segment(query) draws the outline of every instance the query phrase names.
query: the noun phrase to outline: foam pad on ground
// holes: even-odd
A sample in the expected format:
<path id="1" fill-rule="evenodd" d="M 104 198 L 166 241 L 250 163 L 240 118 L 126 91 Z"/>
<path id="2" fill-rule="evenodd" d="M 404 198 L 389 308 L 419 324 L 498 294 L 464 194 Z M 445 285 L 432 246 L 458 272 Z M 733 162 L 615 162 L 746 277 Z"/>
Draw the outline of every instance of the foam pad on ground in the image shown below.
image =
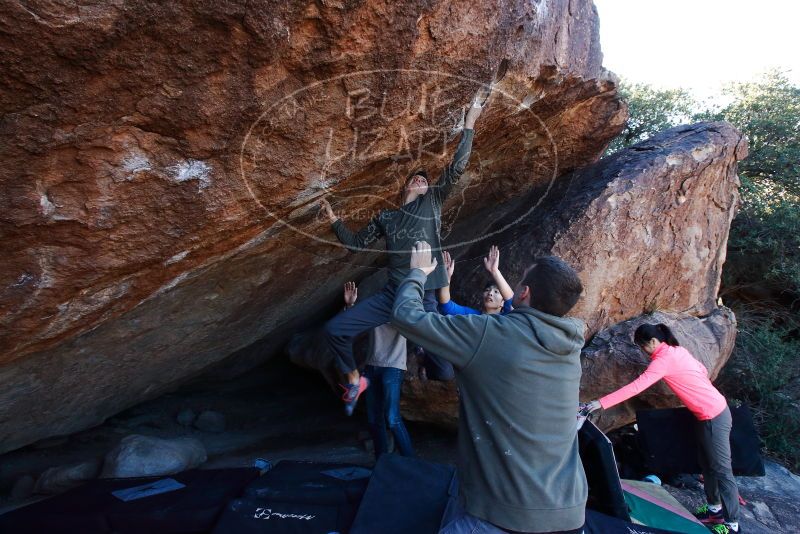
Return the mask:
<path id="1" fill-rule="evenodd" d="M 392 454 L 383 454 L 376 465 L 352 528 L 351 534 L 406 534 L 410 533 L 423 534 L 438 532 L 448 498 L 448 492 L 455 470 L 450 466 Z"/>
<path id="2" fill-rule="evenodd" d="M 132 533 L 205 533 L 213 528 L 221 512 L 230 500 L 240 495 L 243 488 L 258 476 L 258 470 L 250 468 L 238 469 L 194 470 L 165 477 L 156 477 L 94 480 L 67 492 L 10 512 L 0 516 L 0 532 L 19 533 L 77 534 Z M 164 479 L 172 478 L 186 486 L 176 490 L 126 502 L 112 495 L 113 491 L 134 487 Z"/>

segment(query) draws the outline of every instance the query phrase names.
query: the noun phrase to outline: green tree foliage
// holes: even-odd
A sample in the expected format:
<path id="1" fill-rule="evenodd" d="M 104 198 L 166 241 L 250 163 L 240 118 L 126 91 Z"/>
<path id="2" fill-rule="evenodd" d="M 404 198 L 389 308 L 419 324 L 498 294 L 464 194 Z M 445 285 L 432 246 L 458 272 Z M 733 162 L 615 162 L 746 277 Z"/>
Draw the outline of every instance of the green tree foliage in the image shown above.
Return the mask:
<path id="1" fill-rule="evenodd" d="M 783 71 L 773 69 L 754 81 L 731 84 L 722 90 L 723 97 L 731 98 L 730 104 L 717 110 L 701 112 L 697 117 L 706 120 L 725 120 L 735 125 L 749 137 L 750 156 L 739 164 L 740 172 L 755 183 L 769 182 L 773 187 L 778 185 L 776 192 L 784 190 L 795 196 L 800 195 L 800 87 L 794 86 Z"/>
<path id="2" fill-rule="evenodd" d="M 800 412 L 797 405 L 798 399 L 792 394 L 793 384 L 800 372 L 800 362 L 798 355 L 800 344 L 795 335 L 796 322 L 790 317 L 781 317 L 781 310 L 766 310 L 762 307 L 753 307 L 740 303 L 736 307 L 738 333 L 733 358 L 725 368 L 717 384 L 728 397 L 747 401 L 750 405 L 767 453 L 783 462 L 795 471 L 800 470 Z"/>
<path id="3" fill-rule="evenodd" d="M 794 86 L 783 72 L 775 70 L 767 73 L 755 81 L 731 84 L 723 90 L 723 95 L 731 99 L 730 103 L 718 110 L 706 111 L 697 116 L 702 119 L 725 120 L 735 125 L 749 138 L 750 156 L 738 164 L 743 186 L 741 190 L 742 205 L 739 215 L 733 223 L 729 246 L 733 265 L 726 274 L 726 285 L 732 287 L 767 282 L 786 291 L 788 298 L 800 292 L 800 87 Z"/>
<path id="4" fill-rule="evenodd" d="M 742 203 L 739 214 L 733 222 L 728 245 L 728 264 L 724 274 L 725 287 L 732 292 L 754 286 L 770 287 L 779 292 L 777 300 L 796 300 L 800 294 L 800 199 L 786 190 L 778 180 L 754 178 L 741 173 L 742 186 L 740 190 Z"/>
<path id="5" fill-rule="evenodd" d="M 731 231 L 729 246 L 730 268 L 726 270 L 726 286 L 731 287 L 767 282 L 786 291 L 792 299 L 800 295 L 800 88 L 792 83 L 783 71 L 772 70 L 753 81 L 730 84 L 723 89 L 720 100 L 727 101 L 726 105 L 703 105 L 682 89 L 658 89 L 645 84 L 632 84 L 622 81 L 619 94 L 628 102 L 630 118 L 625 130 L 609 146 L 610 153 L 645 139 L 660 131 L 689 121 L 710 120 L 725 120 L 736 126 L 748 137 L 751 155 L 739 164 L 742 204 Z"/>
<path id="6" fill-rule="evenodd" d="M 608 149 L 608 153 L 612 153 L 620 149 L 648 138 L 656 133 L 676 125 L 690 121 L 696 106 L 696 102 L 688 92 L 682 89 L 663 89 L 655 88 L 646 84 L 628 83 L 623 80 L 619 90 L 621 97 L 629 105 L 629 118 L 627 126 L 619 136 L 613 140 Z"/>
<path id="7" fill-rule="evenodd" d="M 739 332 L 733 358 L 722 374 L 721 386 L 727 395 L 751 402 L 768 452 L 796 469 L 800 467 L 800 394 L 793 385 L 800 379 L 800 330 L 797 311 L 800 306 L 800 89 L 781 71 L 775 69 L 752 81 L 732 84 L 724 88 L 718 100 L 726 104 L 700 104 L 682 89 L 662 90 L 639 84 L 621 84 L 620 93 L 628 102 L 631 117 L 628 126 L 609 148 L 611 152 L 642 140 L 660 131 L 685 122 L 704 120 L 725 120 L 740 129 L 749 139 L 750 154 L 739 166 L 742 204 L 731 228 L 723 280 L 726 301 L 735 311 L 739 320 Z"/>

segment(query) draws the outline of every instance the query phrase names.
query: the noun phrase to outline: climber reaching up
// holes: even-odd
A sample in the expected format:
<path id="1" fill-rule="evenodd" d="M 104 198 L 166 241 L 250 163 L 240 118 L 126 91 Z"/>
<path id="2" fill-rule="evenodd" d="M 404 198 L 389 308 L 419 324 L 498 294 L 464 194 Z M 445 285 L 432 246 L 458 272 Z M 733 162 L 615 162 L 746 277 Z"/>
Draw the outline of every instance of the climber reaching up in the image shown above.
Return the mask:
<path id="1" fill-rule="evenodd" d="M 484 260 L 484 266 L 494 279 L 487 283 L 482 294 L 482 311 L 458 304 L 451 300 L 449 284 L 453 275 L 455 264 L 447 251 L 442 252 L 446 269 L 448 285 L 438 289 L 439 311 L 444 315 L 484 314 L 506 314 L 513 310 L 512 302 L 514 294 L 510 286 L 500 271 L 499 266 L 499 250 L 498 246 L 492 246 Z"/>
<path id="2" fill-rule="evenodd" d="M 415 241 L 424 240 L 432 243 L 440 266 L 428 279 L 423 297 L 426 310 L 436 311 L 435 290 L 448 283 L 442 260 L 440 237 L 442 206 L 446 198 L 465 171 L 470 157 L 475 123 L 482 111 L 486 91 L 479 91 L 466 114 L 461 138 L 452 161 L 434 184 L 429 184 L 427 173 L 421 169 L 409 174 L 402 190 L 402 204 L 399 208 L 382 210 L 363 228 L 353 233 L 335 214 L 326 199 L 321 199 L 320 206 L 330 221 L 338 240 L 353 252 L 367 249 L 380 238 L 385 238 L 388 255 L 389 282 L 383 289 L 332 319 L 326 324 L 325 333 L 329 346 L 336 358 L 337 367 L 347 378 L 343 398 L 347 415 L 351 415 L 359 396 L 368 386 L 368 380 L 360 375 L 353 357 L 352 342 L 359 334 L 389 321 L 397 287 L 409 271 L 409 257 Z M 429 353 L 428 378 L 450 380 L 453 376 L 452 365 Z"/>

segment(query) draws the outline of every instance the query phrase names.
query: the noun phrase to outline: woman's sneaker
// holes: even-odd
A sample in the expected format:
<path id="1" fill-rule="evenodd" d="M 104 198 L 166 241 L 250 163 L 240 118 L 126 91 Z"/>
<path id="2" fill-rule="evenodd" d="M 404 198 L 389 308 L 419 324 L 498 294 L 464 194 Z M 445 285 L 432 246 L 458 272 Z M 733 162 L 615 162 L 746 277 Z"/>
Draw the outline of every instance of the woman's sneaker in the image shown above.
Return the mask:
<path id="1" fill-rule="evenodd" d="M 369 387 L 369 380 L 362 375 L 359 380 L 359 384 L 354 384 L 340 385 L 344 390 L 342 398 L 345 404 L 345 409 L 346 415 L 351 416 L 354 410 L 359 396 Z"/>
<path id="2" fill-rule="evenodd" d="M 724 523 L 722 524 L 717 524 L 710 527 L 711 532 L 715 534 L 737 534 L 742 532 L 740 525 L 736 530 Z"/>
<path id="3" fill-rule="evenodd" d="M 707 505 L 702 505 L 695 511 L 694 516 L 702 523 L 706 525 L 716 525 L 724 523 L 724 516 L 722 510 L 715 512 L 711 511 Z"/>

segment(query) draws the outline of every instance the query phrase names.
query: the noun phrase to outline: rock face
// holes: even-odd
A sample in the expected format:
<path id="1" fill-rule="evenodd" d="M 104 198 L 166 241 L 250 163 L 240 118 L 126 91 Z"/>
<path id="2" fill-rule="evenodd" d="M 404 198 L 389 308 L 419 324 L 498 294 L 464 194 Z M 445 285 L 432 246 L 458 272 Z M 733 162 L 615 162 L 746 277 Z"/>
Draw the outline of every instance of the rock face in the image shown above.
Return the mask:
<path id="1" fill-rule="evenodd" d="M 794 533 L 800 531 L 800 505 L 798 499 L 800 495 L 800 478 L 783 467 L 765 459 L 765 469 L 766 473 L 764 477 L 736 477 L 737 486 L 742 497 L 748 503 L 741 507 L 740 525 L 749 533 L 759 534 Z M 684 488 L 667 487 L 670 493 L 676 497 L 688 510 L 706 503 L 706 496 L 701 484 L 696 483 Z"/>
<path id="2" fill-rule="evenodd" d="M 688 344 L 715 376 L 730 356 L 735 336 L 735 319 L 729 310 L 717 307 L 716 302 L 729 227 L 739 201 L 736 162 L 746 156 L 747 146 L 740 133 L 726 123 L 702 123 L 677 127 L 561 178 L 546 195 L 536 190 L 520 200 L 510 202 L 507 211 L 487 233 L 516 221 L 509 230 L 490 239 L 501 247 L 501 268 L 512 286 L 539 255 L 554 254 L 566 259 L 580 274 L 586 291 L 571 313 L 587 321 L 587 339 L 595 335 L 594 341 L 584 350 L 583 400 L 613 391 L 636 377 L 644 369 L 645 361 L 628 343 L 633 327 L 648 317 L 612 326 L 655 310 L 666 311 L 665 322 L 679 324 Z M 456 416 L 455 387 L 409 380 L 404 387 L 404 414 L 412 419 L 454 422 Z M 462 252 L 453 281 L 455 299 L 480 307 L 474 299 L 488 278 L 480 261 L 489 245 L 483 241 Z M 661 386 L 605 415 L 601 424 L 606 430 L 634 420 L 634 406 L 663 407 L 679 405 L 677 398 Z M 541 208 L 528 215 L 526 210 L 541 200 Z"/>
<path id="3" fill-rule="evenodd" d="M 0 14 L 0 66 L 5 80 L 0 89 L 0 248 L 0 452 L 90 426 L 133 404 L 157 396 L 231 356 L 252 366 L 275 353 L 297 325 L 313 323 L 331 312 L 343 281 L 366 275 L 378 255 L 351 257 L 335 246 L 328 225 L 314 217 L 315 200 L 326 192 L 351 223 L 394 201 L 401 180 L 411 168 L 424 164 L 434 175 L 451 154 L 462 111 L 479 85 L 491 81 L 502 64 L 508 66 L 480 123 L 471 168 L 448 206 L 448 224 L 594 161 L 624 125 L 627 109 L 617 98 L 614 76 L 602 69 L 596 10 L 589 0 L 470 2 L 369 0 L 364 2 L 253 1 L 173 3 L 89 0 L 78 5 L 56 2 L 11 3 Z"/>
<path id="4" fill-rule="evenodd" d="M 458 259 L 453 285 L 456 297 L 465 304 L 477 304 L 478 291 L 488 279 L 481 261 L 491 241 L 501 247 L 501 268 L 507 279 L 515 283 L 539 255 L 555 254 L 575 267 L 586 290 L 571 314 L 587 321 L 588 336 L 617 323 L 657 309 L 703 316 L 715 309 L 730 224 L 739 202 L 736 162 L 747 156 L 747 144 L 741 133 L 727 123 L 700 123 L 673 128 L 559 179 L 548 192 L 537 189 L 505 209 L 493 210 L 493 214 L 504 213 L 486 234 L 509 228 L 457 253 Z M 464 228 L 479 224 L 484 213 L 464 222 Z"/>

